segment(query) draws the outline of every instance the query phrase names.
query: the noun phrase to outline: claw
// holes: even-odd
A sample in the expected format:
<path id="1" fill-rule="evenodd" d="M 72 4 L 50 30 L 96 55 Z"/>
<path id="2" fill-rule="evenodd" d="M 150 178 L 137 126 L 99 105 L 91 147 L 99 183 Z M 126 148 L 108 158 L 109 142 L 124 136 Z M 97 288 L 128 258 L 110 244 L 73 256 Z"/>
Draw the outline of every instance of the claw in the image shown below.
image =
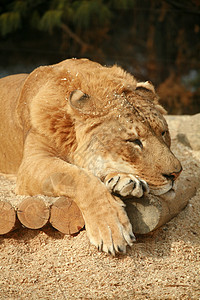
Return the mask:
<path id="1" fill-rule="evenodd" d="M 141 180 L 142 186 L 144 193 L 149 193 L 149 187 L 147 183 L 143 180 Z"/>
<path id="2" fill-rule="evenodd" d="M 130 233 L 130 238 L 132 242 L 136 242 L 136 240 L 135 235 L 131 234 Z"/>
<path id="3" fill-rule="evenodd" d="M 103 247 L 103 241 L 101 239 L 101 243 L 102 244 L 98 245 L 98 251 L 102 251 Z"/>
<path id="4" fill-rule="evenodd" d="M 112 249 L 108 248 L 107 251 L 104 249 L 104 252 L 106 252 L 110 255 L 115 256 L 116 253 L 115 252 L 114 248 Z"/>
<path id="5" fill-rule="evenodd" d="M 117 251 L 121 253 L 125 253 L 127 251 L 123 251 L 125 250 L 123 249 L 119 246 L 117 246 Z"/>
<path id="6" fill-rule="evenodd" d="M 111 177 L 108 181 L 108 184 L 114 179 L 112 178 Z"/>

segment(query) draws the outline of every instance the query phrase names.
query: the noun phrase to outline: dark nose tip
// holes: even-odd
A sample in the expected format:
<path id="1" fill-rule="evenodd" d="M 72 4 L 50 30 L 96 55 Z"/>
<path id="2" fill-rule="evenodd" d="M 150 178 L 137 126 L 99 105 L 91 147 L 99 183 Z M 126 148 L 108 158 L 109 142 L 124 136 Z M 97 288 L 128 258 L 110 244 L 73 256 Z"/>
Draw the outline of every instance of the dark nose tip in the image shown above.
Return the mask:
<path id="1" fill-rule="evenodd" d="M 169 174 L 163 174 L 164 177 L 172 181 L 175 181 L 179 176 L 182 171 L 182 166 L 181 169 L 177 172 L 173 172 Z"/>

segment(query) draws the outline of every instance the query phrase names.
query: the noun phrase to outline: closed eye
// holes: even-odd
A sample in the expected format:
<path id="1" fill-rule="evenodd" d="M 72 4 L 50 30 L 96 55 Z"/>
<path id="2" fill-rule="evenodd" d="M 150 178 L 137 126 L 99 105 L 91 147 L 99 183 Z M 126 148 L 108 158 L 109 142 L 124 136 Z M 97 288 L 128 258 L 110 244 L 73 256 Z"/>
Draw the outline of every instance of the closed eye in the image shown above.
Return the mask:
<path id="1" fill-rule="evenodd" d="M 135 144 L 136 145 L 137 145 L 141 148 L 143 148 L 143 146 L 142 142 L 138 139 L 127 139 L 126 142 L 130 142 Z"/>
<path id="2" fill-rule="evenodd" d="M 166 131 L 162 131 L 161 134 L 163 138 L 167 138 L 168 134 L 169 134 L 168 130 L 164 130 Z"/>

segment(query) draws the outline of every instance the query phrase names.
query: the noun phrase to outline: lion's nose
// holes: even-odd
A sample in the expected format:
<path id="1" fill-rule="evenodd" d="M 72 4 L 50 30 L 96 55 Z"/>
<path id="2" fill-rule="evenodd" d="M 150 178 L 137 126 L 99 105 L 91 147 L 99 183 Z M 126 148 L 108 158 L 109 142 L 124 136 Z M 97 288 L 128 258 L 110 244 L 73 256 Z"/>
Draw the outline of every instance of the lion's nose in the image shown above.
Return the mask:
<path id="1" fill-rule="evenodd" d="M 177 172 L 173 172 L 169 174 L 163 174 L 164 177 L 172 181 L 175 181 L 178 177 L 182 171 L 182 166 L 181 169 Z"/>

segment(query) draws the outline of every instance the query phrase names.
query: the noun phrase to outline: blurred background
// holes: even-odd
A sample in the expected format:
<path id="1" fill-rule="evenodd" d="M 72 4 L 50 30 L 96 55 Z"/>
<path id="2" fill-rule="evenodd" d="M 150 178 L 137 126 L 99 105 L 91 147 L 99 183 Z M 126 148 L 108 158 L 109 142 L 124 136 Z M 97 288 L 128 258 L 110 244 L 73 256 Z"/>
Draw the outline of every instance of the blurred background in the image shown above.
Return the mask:
<path id="1" fill-rule="evenodd" d="M 157 91 L 161 98 L 161 102 L 170 114 L 194 114 L 200 112 L 200 0 L 61 0 L 0 0 L 0 77 L 12 74 L 28 72 L 41 65 L 53 64 L 65 59 L 74 57 L 78 58 L 85 57 L 105 65 L 118 64 L 130 72 L 139 80 L 150 80 L 156 87 Z"/>

